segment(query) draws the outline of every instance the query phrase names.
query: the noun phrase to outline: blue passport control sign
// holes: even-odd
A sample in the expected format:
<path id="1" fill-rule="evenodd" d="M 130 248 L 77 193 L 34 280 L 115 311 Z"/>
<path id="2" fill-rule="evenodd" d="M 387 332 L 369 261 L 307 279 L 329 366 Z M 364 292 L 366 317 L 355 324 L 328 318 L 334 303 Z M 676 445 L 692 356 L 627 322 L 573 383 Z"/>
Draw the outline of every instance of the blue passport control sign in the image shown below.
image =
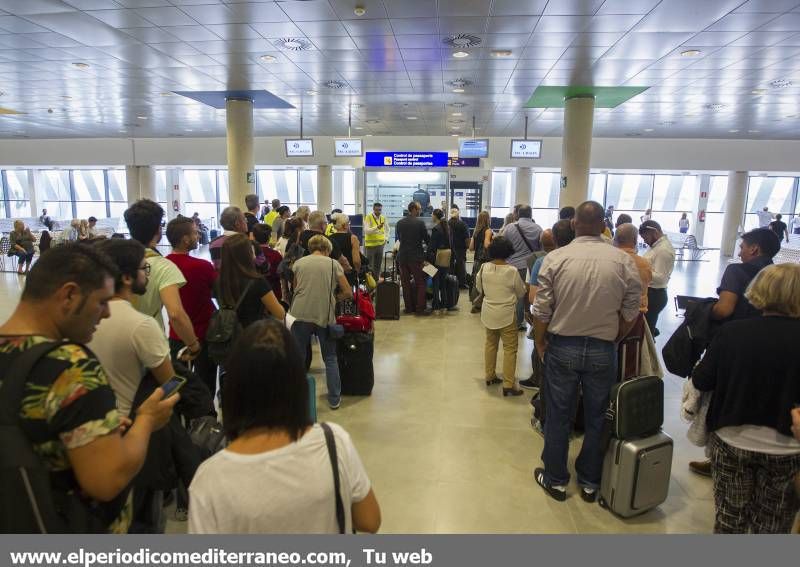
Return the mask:
<path id="1" fill-rule="evenodd" d="M 365 166 L 370 167 L 448 167 L 448 152 L 366 152 L 365 161 Z"/>

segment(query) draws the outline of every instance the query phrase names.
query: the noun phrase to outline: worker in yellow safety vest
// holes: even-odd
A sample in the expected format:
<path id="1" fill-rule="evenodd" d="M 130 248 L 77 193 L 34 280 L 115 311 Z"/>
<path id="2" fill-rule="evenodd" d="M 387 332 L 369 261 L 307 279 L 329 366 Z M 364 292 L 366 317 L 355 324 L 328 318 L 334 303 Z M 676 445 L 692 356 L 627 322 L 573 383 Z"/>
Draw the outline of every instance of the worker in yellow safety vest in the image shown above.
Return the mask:
<path id="1" fill-rule="evenodd" d="M 389 238 L 389 227 L 384 216 L 382 214 L 382 204 L 378 202 L 373 204 L 373 211 L 364 218 L 364 238 L 365 254 L 367 258 L 371 269 L 376 277 L 380 276 L 382 270 L 383 254 L 384 246 L 387 242 Z"/>
<path id="2" fill-rule="evenodd" d="M 329 237 L 336 232 L 335 226 L 333 222 L 330 222 L 333 216 L 333 215 L 343 213 L 342 209 L 334 208 L 328 216 L 329 222 L 324 233 L 326 237 Z"/>

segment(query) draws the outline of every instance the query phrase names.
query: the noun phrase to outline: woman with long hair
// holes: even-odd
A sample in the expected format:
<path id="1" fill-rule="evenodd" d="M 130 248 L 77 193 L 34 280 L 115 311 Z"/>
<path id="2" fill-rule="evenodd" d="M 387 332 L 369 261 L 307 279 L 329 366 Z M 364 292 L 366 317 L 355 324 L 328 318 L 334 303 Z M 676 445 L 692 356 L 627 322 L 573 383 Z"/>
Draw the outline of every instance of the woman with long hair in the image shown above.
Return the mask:
<path id="1" fill-rule="evenodd" d="M 252 242 L 244 234 L 235 234 L 227 237 L 222 247 L 221 254 L 222 263 L 215 291 L 218 301 L 222 305 L 232 308 L 236 306 L 238 301 L 237 315 L 241 324 L 245 328 L 251 324 L 264 318 L 266 312 L 279 320 L 285 319 L 285 312 L 270 285 L 255 268 L 255 254 Z"/>
<path id="2" fill-rule="evenodd" d="M 19 220 L 15 220 L 13 224 L 14 230 L 9 233 L 9 239 L 11 247 L 8 256 L 16 256 L 18 260 L 18 275 L 27 274 L 30 269 L 31 263 L 35 253 L 34 238 L 29 228 L 26 227 L 23 221 Z M 23 265 L 25 268 L 23 273 Z"/>
<path id="3" fill-rule="evenodd" d="M 472 275 L 473 283 L 481 266 L 487 259 L 486 253 L 494 235 L 490 225 L 491 219 L 489 211 L 482 211 L 477 218 L 475 227 L 470 241 L 469 250 L 474 252 Z M 482 301 L 478 299 L 478 302 L 473 304 L 471 312 L 476 313 L 481 310 Z M 470 295 L 470 299 L 474 301 L 480 297 L 477 292 L 474 283 Z"/>
<path id="4" fill-rule="evenodd" d="M 301 356 L 294 340 L 281 323 L 266 320 L 257 322 L 244 331 L 233 347 L 223 388 L 224 429 L 230 445 L 201 464 L 190 486 L 189 533 L 230 534 L 257 533 L 349 533 L 354 530 L 375 533 L 381 524 L 380 508 L 359 455 L 348 433 L 336 424 L 314 424 L 309 413 L 309 390 Z M 334 513 L 336 498 L 328 442 L 336 447 L 339 491 L 344 510 L 342 526 Z"/>
<path id="5" fill-rule="evenodd" d="M 299 245 L 299 240 L 304 228 L 303 220 L 296 218 L 291 218 L 285 221 L 283 229 L 283 233 L 276 246 L 275 250 L 281 254 L 283 259 L 278 267 L 278 273 L 281 283 L 281 297 L 286 304 L 290 304 L 292 300 L 294 282 L 294 278 L 292 270 L 293 265 L 296 260 L 303 257 L 305 253 L 304 249 Z"/>
<path id="6" fill-rule="evenodd" d="M 331 218 L 335 232 L 328 236 L 336 245 L 348 261 L 352 269 L 346 276 L 351 285 L 356 285 L 358 275 L 361 270 L 361 256 L 358 238 L 350 232 L 350 220 L 348 216 L 342 213 L 331 214 Z"/>
<path id="7" fill-rule="evenodd" d="M 432 277 L 433 291 L 432 308 L 434 312 L 438 311 L 442 313 L 446 310 L 456 310 L 454 303 L 451 299 L 446 284 L 446 279 L 449 274 L 452 254 L 450 232 L 444 211 L 440 209 L 435 209 L 432 214 L 434 225 L 427 251 L 427 260 L 437 268 L 437 273 Z"/>

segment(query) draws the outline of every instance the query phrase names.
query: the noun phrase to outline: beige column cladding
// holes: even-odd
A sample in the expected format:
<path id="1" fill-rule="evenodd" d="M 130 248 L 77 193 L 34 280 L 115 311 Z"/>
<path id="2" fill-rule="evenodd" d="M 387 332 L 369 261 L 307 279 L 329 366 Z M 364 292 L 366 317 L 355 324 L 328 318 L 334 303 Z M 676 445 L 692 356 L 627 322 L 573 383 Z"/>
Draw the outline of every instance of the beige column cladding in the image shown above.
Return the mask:
<path id="1" fill-rule="evenodd" d="M 242 99 L 228 98 L 226 102 L 227 154 L 229 181 L 229 195 L 230 205 L 238 207 L 244 210 L 245 197 L 249 194 L 256 192 L 253 122 L 253 101 L 249 99 Z"/>
<path id="2" fill-rule="evenodd" d="M 320 165 L 317 169 L 317 209 L 329 214 L 332 208 L 333 196 L 333 178 L 332 167 L 328 165 Z"/>
<path id="3" fill-rule="evenodd" d="M 589 191 L 589 178 L 594 108 L 595 104 L 594 95 L 570 97 L 565 102 L 564 123 L 562 145 L 562 153 L 560 206 L 576 206 L 588 199 Z"/>
<path id="4" fill-rule="evenodd" d="M 139 194 L 138 199 L 133 200 L 143 199 L 147 199 L 158 202 L 156 187 L 156 173 L 154 168 L 150 166 L 139 166 L 138 168 Z"/>
<path id="5" fill-rule="evenodd" d="M 748 172 L 744 171 L 734 171 L 728 173 L 728 184 L 725 209 L 721 247 L 721 252 L 723 256 L 733 256 L 735 249 L 736 243 L 743 221 L 748 180 Z"/>
<path id="6" fill-rule="evenodd" d="M 514 205 L 518 204 L 527 205 L 531 205 L 532 173 L 532 169 L 527 167 L 521 167 L 516 169 L 516 179 Z"/>

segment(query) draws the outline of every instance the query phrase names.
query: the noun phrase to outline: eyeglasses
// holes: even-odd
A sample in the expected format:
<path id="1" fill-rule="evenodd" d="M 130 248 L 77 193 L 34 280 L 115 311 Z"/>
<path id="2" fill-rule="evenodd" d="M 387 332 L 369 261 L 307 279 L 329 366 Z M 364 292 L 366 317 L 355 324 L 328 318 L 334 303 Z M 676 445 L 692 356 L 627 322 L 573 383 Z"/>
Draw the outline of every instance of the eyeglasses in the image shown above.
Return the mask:
<path id="1" fill-rule="evenodd" d="M 142 270 L 143 270 L 147 276 L 149 276 L 151 272 L 151 267 L 149 263 L 147 263 L 137 269 Z"/>

